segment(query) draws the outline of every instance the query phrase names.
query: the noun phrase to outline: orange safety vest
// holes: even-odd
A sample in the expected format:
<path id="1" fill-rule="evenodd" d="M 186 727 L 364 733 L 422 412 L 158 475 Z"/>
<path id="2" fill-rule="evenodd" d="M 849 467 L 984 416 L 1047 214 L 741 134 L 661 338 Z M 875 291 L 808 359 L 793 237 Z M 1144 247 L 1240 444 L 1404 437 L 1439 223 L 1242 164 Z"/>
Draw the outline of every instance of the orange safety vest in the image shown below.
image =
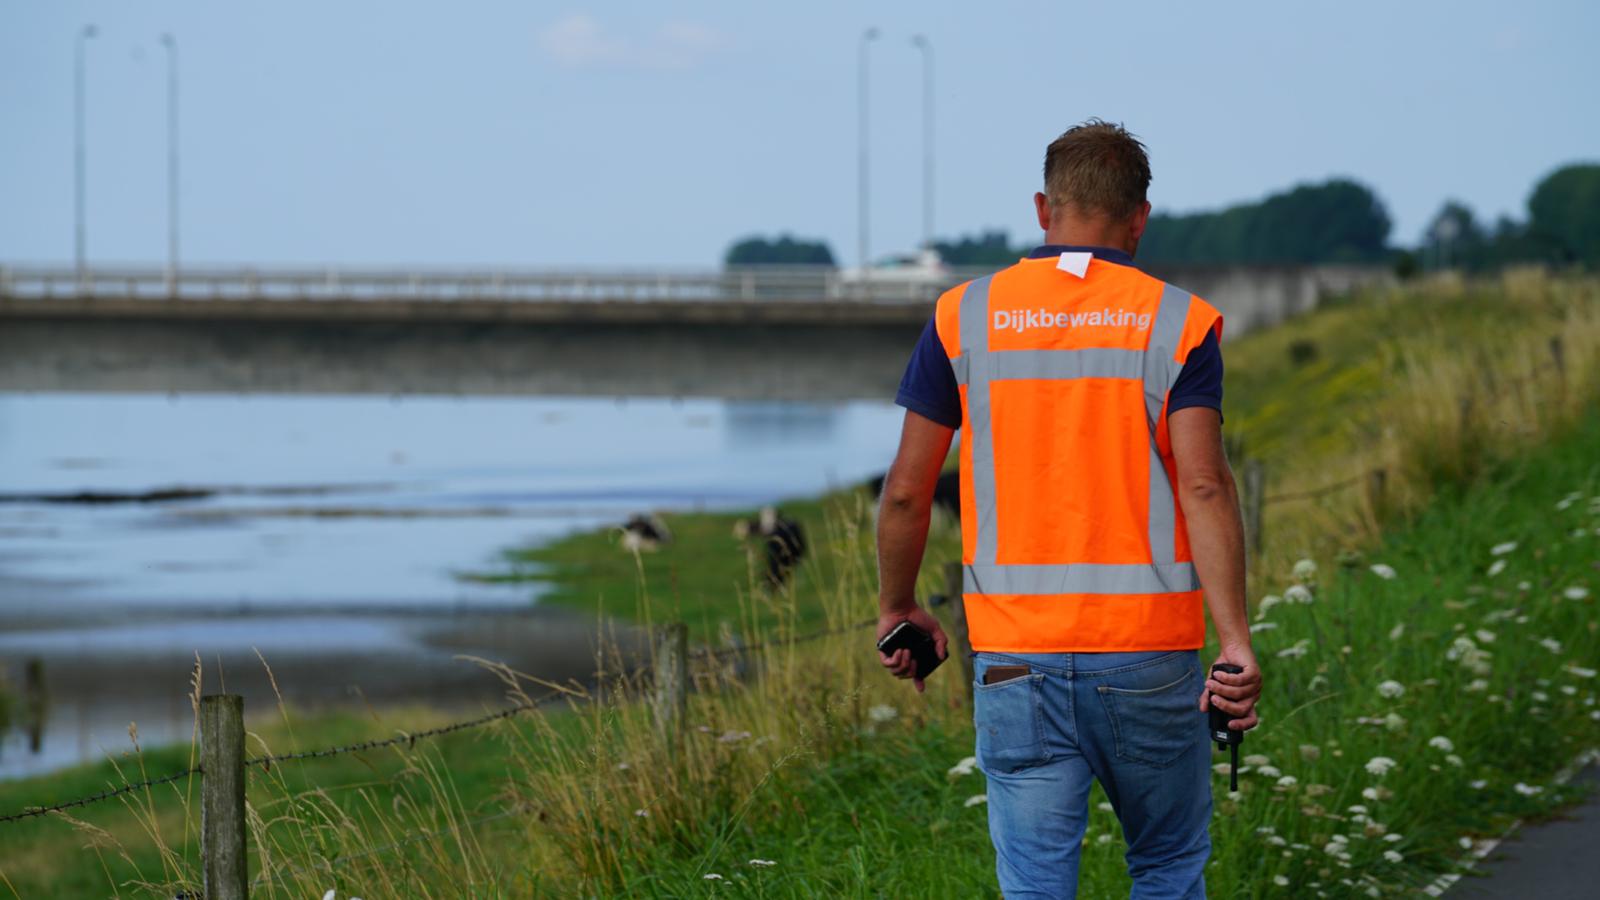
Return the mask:
<path id="1" fill-rule="evenodd" d="M 975 650 L 1025 652 L 1101 652 L 1200 648 L 1205 641 L 1203 602 L 1183 515 L 1175 490 L 1175 467 L 1166 420 L 1167 396 L 1191 350 L 1211 332 L 1221 336 L 1222 318 L 1213 306 L 1132 267 L 1070 254 L 1029 260 L 949 290 L 937 301 L 936 331 L 957 376 L 962 404 L 960 460 L 965 612 L 971 645 Z"/>

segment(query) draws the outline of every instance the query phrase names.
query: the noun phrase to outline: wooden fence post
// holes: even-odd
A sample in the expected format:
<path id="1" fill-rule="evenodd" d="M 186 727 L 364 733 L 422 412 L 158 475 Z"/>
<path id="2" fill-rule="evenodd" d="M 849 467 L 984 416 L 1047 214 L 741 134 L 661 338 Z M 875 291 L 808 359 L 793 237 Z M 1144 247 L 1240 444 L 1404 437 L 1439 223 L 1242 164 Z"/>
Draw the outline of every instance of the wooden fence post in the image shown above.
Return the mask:
<path id="1" fill-rule="evenodd" d="M 1563 339 L 1559 334 L 1550 338 L 1549 345 L 1553 365 L 1557 375 L 1558 382 L 1564 390 L 1566 383 L 1566 371 Z"/>
<path id="2" fill-rule="evenodd" d="M 207 900 L 244 900 L 248 897 L 246 841 L 243 699 L 239 694 L 203 695 L 200 707 L 202 794 L 201 848 L 203 875 L 203 897 Z"/>
<path id="3" fill-rule="evenodd" d="M 687 705 L 688 669 L 687 627 L 685 623 L 671 623 L 658 628 L 654 648 L 652 709 L 657 730 L 660 736 L 676 747 L 680 741 Z"/>
<path id="4" fill-rule="evenodd" d="M 945 594 L 951 606 L 953 634 L 948 635 L 947 654 L 955 655 L 959 660 L 963 677 L 963 683 L 969 707 L 973 699 L 974 669 L 964 607 L 964 587 L 963 564 L 958 560 L 944 564 Z"/>
<path id="5" fill-rule="evenodd" d="M 1265 489 L 1264 465 L 1259 459 L 1251 458 L 1244 463 L 1244 528 L 1247 548 L 1252 559 L 1259 558 L 1262 551 L 1264 538 L 1263 532 Z"/>
<path id="6" fill-rule="evenodd" d="M 24 668 L 24 685 L 23 716 L 28 734 L 30 752 L 39 753 L 42 747 L 42 736 L 48 709 L 43 660 L 35 657 L 28 660 Z"/>
<path id="7" fill-rule="evenodd" d="M 1369 472 L 1367 478 L 1367 498 L 1370 509 L 1375 520 L 1382 520 L 1386 499 L 1386 488 L 1387 474 L 1385 468 L 1376 468 Z"/>

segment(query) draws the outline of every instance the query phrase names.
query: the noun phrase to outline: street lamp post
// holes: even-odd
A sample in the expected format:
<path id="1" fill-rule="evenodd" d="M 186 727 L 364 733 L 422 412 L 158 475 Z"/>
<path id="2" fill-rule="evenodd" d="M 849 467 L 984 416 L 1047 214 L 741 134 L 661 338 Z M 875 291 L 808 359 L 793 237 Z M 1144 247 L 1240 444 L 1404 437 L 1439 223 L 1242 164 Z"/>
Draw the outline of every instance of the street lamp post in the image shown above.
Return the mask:
<path id="1" fill-rule="evenodd" d="M 75 44 L 75 260 L 77 274 L 81 283 L 86 277 L 86 225 L 85 221 L 86 169 L 85 129 L 86 111 L 85 61 L 87 40 L 98 35 L 96 26 L 89 24 L 82 27 L 77 34 Z"/>
<path id="2" fill-rule="evenodd" d="M 933 248 L 934 234 L 934 104 L 933 100 L 934 66 L 934 56 L 931 42 L 923 35 L 915 35 L 911 43 L 921 51 L 923 60 L 923 114 L 924 146 L 923 169 L 923 246 L 928 249 Z"/>
<path id="3" fill-rule="evenodd" d="M 867 279 L 869 272 L 869 202 L 868 198 L 869 166 L 868 134 L 869 128 L 868 52 L 870 43 L 880 36 L 879 28 L 869 27 L 862 33 L 859 44 L 858 74 L 859 142 L 858 195 L 858 250 L 863 279 Z"/>
<path id="4" fill-rule="evenodd" d="M 176 294 L 179 262 L 179 177 L 178 130 L 178 50 L 176 40 L 171 33 L 163 33 L 160 40 L 167 51 L 168 63 L 167 129 L 168 155 L 167 175 L 168 187 L 168 260 L 166 275 L 168 294 Z"/>

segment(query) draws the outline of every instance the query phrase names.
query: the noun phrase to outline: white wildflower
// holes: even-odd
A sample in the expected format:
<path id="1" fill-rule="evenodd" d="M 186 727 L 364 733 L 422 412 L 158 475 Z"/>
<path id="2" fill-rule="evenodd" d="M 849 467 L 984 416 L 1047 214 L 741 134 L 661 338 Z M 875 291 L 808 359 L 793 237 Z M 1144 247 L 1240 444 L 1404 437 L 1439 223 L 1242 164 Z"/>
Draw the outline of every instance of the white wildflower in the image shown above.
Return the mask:
<path id="1" fill-rule="evenodd" d="M 970 756 L 964 758 L 948 770 L 947 774 L 951 776 L 965 776 L 973 772 L 977 762 L 975 756 Z"/>
<path id="2" fill-rule="evenodd" d="M 1559 689 L 1561 693 L 1567 696 L 1572 696 L 1576 695 L 1577 691 L 1576 687 L 1571 685 L 1562 685 Z"/>
<path id="3" fill-rule="evenodd" d="M 1404 694 L 1406 689 L 1403 684 L 1393 680 L 1386 680 L 1379 683 L 1377 687 L 1377 691 L 1384 699 L 1393 699 L 1398 698 Z"/>
<path id="4" fill-rule="evenodd" d="M 1101 844 L 1105 844 L 1110 843 L 1113 839 L 1111 833 L 1102 833 L 1096 836 L 1096 843 Z"/>
<path id="5" fill-rule="evenodd" d="M 1469 684 L 1465 686 L 1465 690 L 1471 692 L 1479 692 L 1487 690 L 1489 684 L 1487 680 L 1479 678 L 1472 680 Z"/>
<path id="6" fill-rule="evenodd" d="M 1253 634 L 1265 631 L 1275 630 L 1278 626 L 1278 623 L 1272 622 L 1258 622 L 1249 625 L 1249 632 Z"/>
<path id="7" fill-rule="evenodd" d="M 1269 765 L 1263 765 L 1256 769 L 1257 774 L 1269 778 L 1276 778 L 1280 777 L 1281 773 L 1276 767 Z"/>
<path id="8" fill-rule="evenodd" d="M 1364 767 L 1367 772 L 1375 776 L 1381 777 L 1389 771 L 1397 766 L 1396 761 L 1391 758 L 1383 756 L 1377 756 L 1369 760 Z"/>
<path id="9" fill-rule="evenodd" d="M 1446 755 L 1445 759 L 1448 764 L 1457 767 L 1461 767 L 1465 764 L 1460 756 L 1452 753 Z"/>
<path id="10" fill-rule="evenodd" d="M 1382 857 L 1388 862 L 1398 864 L 1404 860 L 1404 856 L 1399 852 L 1392 850 L 1385 850 Z"/>
<path id="11" fill-rule="evenodd" d="M 1249 754 L 1243 757 L 1243 763 L 1252 766 L 1264 766 L 1270 764 L 1270 759 L 1267 755 L 1261 754 Z"/>
<path id="12" fill-rule="evenodd" d="M 1571 492 L 1556 503 L 1555 509 L 1559 511 L 1563 511 L 1571 506 L 1581 498 L 1581 493 L 1577 492 Z"/>
<path id="13" fill-rule="evenodd" d="M 751 732 L 730 730 L 720 735 L 717 739 L 719 743 L 736 743 L 751 737 Z"/>
<path id="14" fill-rule="evenodd" d="M 1394 731 L 1398 731 L 1403 729 L 1407 725 L 1407 720 L 1403 717 L 1394 712 L 1390 712 L 1383 717 L 1382 723 L 1387 730 Z"/>
<path id="15" fill-rule="evenodd" d="M 1357 814 L 1366 815 L 1370 813 L 1370 810 L 1364 804 L 1354 804 L 1347 808 L 1348 812 Z"/>
<path id="16" fill-rule="evenodd" d="M 987 803 L 987 798 L 986 794 L 977 794 L 967 798 L 963 805 L 969 808 L 978 805 Z"/>
<path id="17" fill-rule="evenodd" d="M 1536 702 L 1543 703 L 1549 701 L 1549 695 L 1543 691 L 1532 691 L 1530 697 Z"/>
<path id="18" fill-rule="evenodd" d="M 1109 801 L 1102 801 L 1097 804 L 1097 809 L 1098 809 L 1104 812 L 1114 812 L 1114 807 Z"/>
<path id="19" fill-rule="evenodd" d="M 1289 878 L 1281 874 L 1273 876 L 1273 882 L 1276 886 L 1285 887 L 1289 886 L 1291 883 Z"/>
<path id="20" fill-rule="evenodd" d="M 1406 623 L 1402 621 L 1393 627 L 1387 635 L 1391 641 L 1399 640 L 1405 632 L 1406 628 Z"/>
<path id="21" fill-rule="evenodd" d="M 1480 643 L 1492 643 L 1497 639 L 1497 635 L 1493 632 L 1486 629 L 1479 629 L 1473 633 Z"/>
<path id="22" fill-rule="evenodd" d="M 1533 786 L 1520 782 L 1516 782 L 1513 786 L 1514 791 L 1521 795 L 1531 797 L 1543 793 L 1544 788 L 1540 786 Z"/>
<path id="23" fill-rule="evenodd" d="M 642 818 L 647 818 L 650 814 L 648 810 L 643 808 L 639 808 L 634 811 L 634 816 Z"/>
<path id="24" fill-rule="evenodd" d="M 1473 842 L 1471 838 L 1463 836 L 1458 840 L 1459 846 L 1463 849 L 1471 849 L 1473 846 Z"/>
<path id="25" fill-rule="evenodd" d="M 1396 843 L 1401 841 L 1404 839 L 1402 835 L 1398 833 L 1390 833 L 1384 835 L 1383 840 L 1387 842 Z"/>
<path id="26" fill-rule="evenodd" d="M 1491 548 L 1490 553 L 1494 556 L 1503 556 L 1516 550 L 1518 545 L 1516 541 L 1510 541 L 1497 544 Z"/>
<path id="27" fill-rule="evenodd" d="M 771 867 L 776 865 L 776 861 L 765 859 L 753 858 L 748 860 L 748 864 L 755 867 Z"/>
<path id="28" fill-rule="evenodd" d="M 1310 604 L 1314 602 L 1315 598 L 1310 589 L 1301 584 L 1292 585 L 1284 591 L 1284 600 L 1289 603 L 1300 604 Z"/>
<path id="29" fill-rule="evenodd" d="M 1488 568 L 1486 573 L 1488 577 L 1493 577 L 1498 575 L 1506 569 L 1508 563 L 1502 559 L 1498 559 L 1493 561 Z"/>
<path id="30" fill-rule="evenodd" d="M 869 708 L 867 712 L 868 717 L 872 722 L 879 723 L 887 722 L 897 717 L 898 711 L 896 707 L 886 704 L 879 704 Z"/>
<path id="31" fill-rule="evenodd" d="M 1475 790 L 1482 790 L 1487 786 L 1488 781 L 1484 779 L 1470 781 L 1468 786 Z"/>
<path id="32" fill-rule="evenodd" d="M 1441 735 L 1430 738 L 1428 742 L 1429 746 L 1447 753 L 1454 751 L 1453 742 L 1447 737 Z"/>
<path id="33" fill-rule="evenodd" d="M 1396 569 L 1386 564 L 1378 563 L 1370 566 L 1370 571 L 1375 575 L 1384 580 L 1392 580 L 1397 576 Z"/>
<path id="34" fill-rule="evenodd" d="M 1561 642 L 1552 638 L 1546 637 L 1538 640 L 1539 644 L 1552 654 L 1559 654 L 1563 651 Z"/>
<path id="35" fill-rule="evenodd" d="M 1320 758 L 1321 754 L 1321 749 L 1318 745 L 1312 744 L 1302 744 L 1298 746 L 1299 754 L 1303 760 L 1310 761 L 1314 761 Z"/>
<path id="36" fill-rule="evenodd" d="M 1575 664 L 1569 664 L 1564 668 L 1567 672 L 1575 677 L 1586 679 L 1590 679 L 1595 677 L 1598 672 L 1594 669 L 1582 667 Z"/>
<path id="37" fill-rule="evenodd" d="M 1314 560 L 1307 558 L 1303 558 L 1294 563 L 1291 574 L 1294 579 L 1299 582 L 1307 582 L 1316 576 L 1318 568 Z"/>
<path id="38" fill-rule="evenodd" d="M 628 771 L 631 767 L 629 763 L 625 761 L 617 763 L 616 768 L 619 771 Z"/>
<path id="39" fill-rule="evenodd" d="M 1306 688 L 1312 692 L 1316 692 L 1327 689 L 1328 684 L 1328 680 L 1325 675 L 1319 673 L 1313 676 Z"/>
<path id="40" fill-rule="evenodd" d="M 1274 607 L 1284 602 L 1281 596 L 1273 594 L 1269 594 L 1261 598 L 1257 606 L 1257 620 L 1265 618 L 1267 612 Z"/>
<path id="41" fill-rule="evenodd" d="M 1361 793 L 1362 797 L 1370 801 L 1376 801 L 1380 799 L 1380 796 L 1377 788 L 1369 786 L 1363 789 Z"/>
<path id="42" fill-rule="evenodd" d="M 1288 845 L 1287 839 L 1279 835 L 1274 834 L 1265 838 L 1265 843 L 1271 846 L 1284 847 Z"/>
<path id="43" fill-rule="evenodd" d="M 703 880 L 712 881 L 719 881 L 724 880 L 723 875 L 716 873 L 708 873 L 703 876 Z"/>
<path id="44" fill-rule="evenodd" d="M 1214 773 L 1221 775 L 1228 774 L 1231 768 L 1229 763 L 1217 763 L 1212 766 Z"/>
<path id="45" fill-rule="evenodd" d="M 1563 595 L 1566 599 L 1575 601 L 1582 600 L 1588 597 L 1589 593 L 1588 588 L 1581 586 L 1572 586 L 1567 588 L 1563 591 Z"/>
<path id="46" fill-rule="evenodd" d="M 321 900 L 336 900 L 336 889 L 328 889 Z"/>
<path id="47" fill-rule="evenodd" d="M 1296 786 L 1298 782 L 1297 778 L 1292 775 L 1281 775 L 1276 782 L 1277 787 L 1287 788 Z"/>
<path id="48" fill-rule="evenodd" d="M 1517 586 L 1517 590 L 1524 592 L 1531 590 L 1531 582 L 1527 581 L 1520 581 Z"/>
<path id="49" fill-rule="evenodd" d="M 1276 655 L 1280 658 L 1296 658 L 1305 656 L 1309 651 L 1310 639 L 1300 639 L 1293 646 L 1279 650 Z"/>

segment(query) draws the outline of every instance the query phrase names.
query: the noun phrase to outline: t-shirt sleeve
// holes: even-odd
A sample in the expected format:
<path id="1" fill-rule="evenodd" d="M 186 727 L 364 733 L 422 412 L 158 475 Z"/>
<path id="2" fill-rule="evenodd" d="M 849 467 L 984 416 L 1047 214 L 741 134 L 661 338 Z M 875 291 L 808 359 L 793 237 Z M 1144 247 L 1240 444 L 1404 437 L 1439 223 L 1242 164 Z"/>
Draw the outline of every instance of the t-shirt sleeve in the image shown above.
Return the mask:
<path id="1" fill-rule="evenodd" d="M 959 429 L 962 420 L 959 389 L 951 363 L 938 336 L 934 320 L 930 320 L 914 349 L 895 398 L 896 404 L 948 428 Z"/>
<path id="2" fill-rule="evenodd" d="M 1216 334 L 1212 332 L 1207 334 L 1203 341 L 1191 351 L 1168 397 L 1168 415 L 1180 409 L 1191 407 L 1206 407 L 1216 409 L 1221 414 L 1223 393 L 1223 362 Z"/>

